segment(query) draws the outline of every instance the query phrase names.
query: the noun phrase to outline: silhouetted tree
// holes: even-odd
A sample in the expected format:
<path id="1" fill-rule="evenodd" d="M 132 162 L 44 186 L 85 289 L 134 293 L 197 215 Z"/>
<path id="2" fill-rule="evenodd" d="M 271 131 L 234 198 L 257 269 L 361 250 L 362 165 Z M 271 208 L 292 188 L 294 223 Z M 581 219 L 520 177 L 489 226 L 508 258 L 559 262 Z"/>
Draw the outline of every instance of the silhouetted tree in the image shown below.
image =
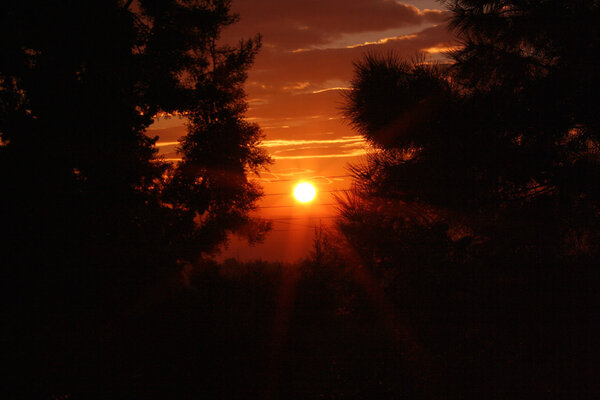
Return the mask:
<path id="1" fill-rule="evenodd" d="M 246 107 L 243 82 L 260 45 L 259 37 L 229 47 L 218 43 L 221 30 L 236 21 L 228 0 L 175 1 L 163 0 L 116 1 L 16 2 L 3 6 L 0 15 L 0 166 L 3 176 L 0 203 L 3 237 L 0 243 L 6 287 L 4 293 L 12 326 L 6 343 L 25 350 L 23 354 L 13 353 L 15 383 L 25 390 L 60 385 L 61 363 L 68 364 L 100 337 L 98 329 L 114 311 L 122 311 L 145 287 L 174 275 L 182 263 L 210 253 L 225 240 L 226 233 L 252 223 L 248 214 L 262 190 L 248 180 L 247 173 L 260 169 L 269 159 L 257 146 L 262 134 L 258 126 L 243 120 Z M 157 114 L 179 114 L 188 118 L 188 134 L 181 139 L 182 163 L 170 164 L 158 157 L 154 139 L 144 133 Z M 248 231 L 259 238 L 268 226 L 260 222 Z M 38 375 L 29 376 L 31 365 L 42 366 Z M 28 386 L 29 377 L 39 385 Z"/>
<path id="2" fill-rule="evenodd" d="M 248 180 L 246 172 L 258 170 L 269 158 L 256 146 L 261 137 L 259 126 L 244 121 L 245 97 L 242 85 L 259 45 L 259 38 L 242 42 L 236 47 L 217 45 L 220 29 L 236 21 L 227 1 L 157 1 L 115 2 L 14 4 L 4 10 L 2 19 L 3 59 L 1 67 L 2 131 L 1 163 L 5 172 L 3 206 L 10 236 L 4 244 L 14 254 L 13 261 L 27 265 L 73 265 L 98 264 L 100 269 L 113 264 L 118 275 L 125 273 L 121 266 L 130 265 L 141 280 L 148 273 L 213 249 L 225 239 L 225 232 L 250 222 L 247 214 L 262 191 Z M 189 133 L 181 141 L 182 162 L 173 166 L 160 160 L 153 145 L 156 140 L 143 134 L 157 113 L 172 113 L 187 116 Z M 39 256 L 35 262 L 22 254 Z"/>
<path id="3" fill-rule="evenodd" d="M 340 227 L 368 267 L 377 272 L 400 307 L 407 310 L 426 345 L 438 352 L 458 393 L 475 389 L 498 393 L 558 391 L 594 392 L 590 378 L 591 359 L 580 355 L 592 350 L 583 327 L 592 325 L 589 315 L 579 311 L 595 301 L 591 289 L 598 281 L 594 266 L 599 263 L 600 211 L 599 192 L 600 162 L 597 99 L 600 88 L 600 76 L 592 61 L 600 40 L 598 29 L 600 6 L 594 1 L 449 1 L 450 22 L 463 46 L 450 54 L 453 64 L 432 65 L 419 58 L 407 62 L 393 55 L 383 56 L 369 55 L 356 64 L 356 75 L 347 97 L 346 116 L 376 149 L 365 164 L 352 167 L 356 184 L 352 195 L 341 199 Z M 526 363 L 538 363 L 542 376 L 527 371 Z M 466 374 L 451 368 L 452 363 L 461 363 Z M 572 360 L 568 370 L 561 364 L 564 359 Z M 492 362 L 494 350 L 503 361 Z M 562 379 L 547 379 L 551 374 L 560 374 Z"/>
<path id="4" fill-rule="evenodd" d="M 453 76 L 480 108 L 470 107 L 486 119 L 477 124 L 510 146 L 506 159 L 500 158 L 503 176 L 496 190 L 506 194 L 507 199 L 536 205 L 531 209 L 544 210 L 547 222 L 553 220 L 546 228 L 546 238 L 553 230 L 556 236 L 551 246 L 562 251 L 582 251 L 573 247 L 574 243 L 586 241 L 598 233 L 599 182 L 599 120 L 596 106 L 600 90 L 600 75 L 591 61 L 600 47 L 600 6 L 595 1 L 537 2 L 501 1 L 470 2 L 466 1 L 445 1 L 453 13 L 450 22 L 463 46 L 451 54 L 454 61 Z M 593 245 L 584 251 L 597 252 L 597 247 Z M 527 219 L 528 211 L 519 218 Z M 565 235 L 572 238 L 565 243 Z"/>

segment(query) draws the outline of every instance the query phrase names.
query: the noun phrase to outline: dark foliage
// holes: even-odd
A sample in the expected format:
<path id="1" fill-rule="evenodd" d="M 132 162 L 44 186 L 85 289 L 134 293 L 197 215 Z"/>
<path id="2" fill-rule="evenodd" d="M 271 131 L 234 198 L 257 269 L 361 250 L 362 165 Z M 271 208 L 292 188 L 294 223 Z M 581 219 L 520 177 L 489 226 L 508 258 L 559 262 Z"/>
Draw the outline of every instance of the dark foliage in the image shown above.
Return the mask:
<path id="1" fill-rule="evenodd" d="M 269 158 L 256 146 L 261 137 L 259 128 L 242 120 L 246 107 L 242 85 L 259 45 L 259 39 L 240 42 L 238 48 L 217 45 L 220 29 L 236 21 L 226 1 L 171 2 L 113 2 L 14 4 L 2 11 L 3 59 L 0 69 L 1 122 L 2 146 L 0 152 L 3 174 L 2 212 L 7 234 L 2 246 L 10 261 L 20 265 L 9 268 L 19 274 L 28 266 L 35 269 L 26 273 L 32 278 L 41 273 L 73 275 L 74 270 L 81 270 L 82 279 L 91 279 L 102 290 L 108 289 L 98 281 L 105 279 L 110 285 L 145 279 L 173 268 L 177 263 L 214 250 L 225 239 L 225 233 L 250 222 L 247 214 L 262 191 L 247 179 L 246 172 L 258 170 Z M 157 113 L 174 113 L 189 117 L 188 134 L 181 139 L 182 162 L 175 165 L 162 162 L 153 146 L 156 140 L 143 134 Z M 87 293 L 89 284 L 80 285 Z"/>
<path id="2" fill-rule="evenodd" d="M 154 287 L 132 303 L 124 304 L 119 313 L 97 325 L 100 329 L 87 329 L 91 325 L 83 318 L 97 319 L 99 314 L 92 312 L 66 324 L 63 320 L 48 321 L 54 329 L 44 328 L 53 335 L 43 341 L 31 341 L 21 355 L 35 350 L 42 362 L 13 370 L 7 375 L 15 392 L 7 393 L 7 398 L 70 399 L 138 398 L 155 399 L 174 398 L 264 399 L 269 398 L 304 399 L 339 398 L 415 398 L 421 390 L 415 383 L 384 309 L 368 295 L 359 276 L 342 261 L 342 257 L 330 244 L 339 241 L 320 229 L 312 257 L 297 264 L 268 263 L 260 261 L 243 263 L 230 259 L 220 264 L 210 260 L 200 260 L 185 266 L 179 279 Z"/>
<path id="3" fill-rule="evenodd" d="M 13 372 L 9 377 L 21 390 L 35 381 L 54 385 L 61 369 L 76 369 L 92 362 L 87 353 L 102 337 L 98 331 L 158 283 L 172 279 L 185 263 L 215 251 L 230 231 L 242 229 L 258 240 L 268 227 L 263 221 L 249 228 L 253 221 L 247 216 L 262 191 L 246 177 L 269 161 L 267 156 L 257 145 L 261 137 L 260 128 L 243 120 L 246 105 L 243 87 L 247 72 L 260 46 L 260 38 L 242 41 L 235 47 L 218 44 L 220 30 L 236 21 L 228 1 L 115 1 L 16 2 L 3 6 L 0 15 L 0 162 L 3 177 L 0 209 L 4 304 L 9 325 L 3 337 Z M 181 139 L 182 163 L 170 164 L 158 157 L 154 139 L 144 135 L 155 115 L 179 114 L 188 117 L 188 134 Z"/>
<path id="4" fill-rule="evenodd" d="M 447 1 L 452 12 L 450 22 L 463 46 L 450 54 L 453 64 L 431 66 L 421 59 L 405 61 L 393 56 L 369 55 L 356 64 L 356 73 L 345 111 L 351 121 L 376 149 L 365 164 L 352 167 L 357 182 L 353 193 L 340 199 L 340 228 L 359 256 L 362 264 L 371 269 L 386 288 L 397 307 L 408 315 L 414 334 L 445 369 L 441 383 L 451 397 L 463 398 L 559 395 L 592 396 L 598 393 L 591 335 L 597 327 L 597 297 L 600 227 L 600 143 L 597 106 L 600 89 L 600 76 L 593 60 L 600 49 L 600 5 L 593 1 Z"/>

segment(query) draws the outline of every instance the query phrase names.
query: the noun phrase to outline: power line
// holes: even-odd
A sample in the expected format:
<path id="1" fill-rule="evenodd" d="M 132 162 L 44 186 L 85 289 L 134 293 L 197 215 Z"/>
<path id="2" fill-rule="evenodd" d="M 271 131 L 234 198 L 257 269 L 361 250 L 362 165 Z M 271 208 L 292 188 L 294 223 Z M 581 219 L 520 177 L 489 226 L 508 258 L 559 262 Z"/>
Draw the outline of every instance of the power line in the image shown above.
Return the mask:
<path id="1" fill-rule="evenodd" d="M 318 191 L 318 193 L 325 193 L 342 192 L 346 192 L 350 190 L 351 189 L 336 189 L 334 190 L 326 190 Z M 265 194 L 262 196 L 267 196 L 286 195 L 291 195 L 290 191 L 285 193 L 271 193 Z"/>
<path id="2" fill-rule="evenodd" d="M 266 220 L 276 221 L 287 220 L 296 220 L 301 219 L 299 220 L 306 219 L 321 219 L 338 218 L 338 216 L 334 216 L 328 215 L 330 216 L 319 216 L 295 217 L 291 217 L 271 218 L 263 218 Z"/>
<path id="3" fill-rule="evenodd" d="M 273 229 L 268 232 L 302 232 L 307 231 L 304 229 Z"/>
<path id="4" fill-rule="evenodd" d="M 304 224 L 300 224 L 295 222 L 283 221 L 279 221 L 275 220 L 274 222 L 283 224 L 295 226 L 299 226 L 311 229 L 315 227 L 314 225 L 312 226 Z"/>
<path id="5" fill-rule="evenodd" d="M 255 207 L 259 209 L 270 208 L 284 208 L 295 207 L 299 207 L 299 205 L 282 205 L 278 206 L 261 206 Z M 338 204 L 336 203 L 323 203 L 319 204 L 311 204 L 311 206 L 334 206 Z"/>

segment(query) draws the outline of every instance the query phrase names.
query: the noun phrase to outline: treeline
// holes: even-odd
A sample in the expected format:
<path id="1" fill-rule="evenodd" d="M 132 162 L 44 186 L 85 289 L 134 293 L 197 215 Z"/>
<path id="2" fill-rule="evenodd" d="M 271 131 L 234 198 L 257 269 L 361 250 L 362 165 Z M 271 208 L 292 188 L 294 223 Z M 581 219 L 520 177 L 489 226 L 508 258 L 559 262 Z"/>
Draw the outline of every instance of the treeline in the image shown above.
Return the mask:
<path id="1" fill-rule="evenodd" d="M 338 398 L 396 398 L 404 396 L 418 398 L 432 391 L 424 385 L 430 385 L 406 358 L 413 358 L 393 324 L 389 309 L 382 307 L 382 295 L 374 281 L 365 283 L 360 274 L 343 262 L 340 253 L 330 250 L 330 234 L 320 231 L 313 254 L 306 260 L 293 264 L 228 260 L 220 264 L 208 259 L 188 264 L 177 278 L 149 289 L 133 303 L 122 304 L 122 308 L 103 321 L 97 313 L 80 314 L 78 320 L 48 319 L 43 327 L 46 337 L 38 339 L 39 332 L 32 332 L 26 348 L 20 349 L 18 357 L 9 359 L 7 398 L 72 399 L 137 398 L 157 399 L 170 398 L 235 398 L 254 399 L 277 398 L 301 399 Z"/>
<path id="2" fill-rule="evenodd" d="M 34 351 L 41 363 L 13 369 L 8 375 L 18 395 L 39 398 L 96 398 L 117 397 L 140 398 L 298 398 L 485 398 L 565 396 L 592 398 L 597 392 L 592 341 L 594 305 L 582 303 L 590 293 L 574 293 L 573 288 L 594 284 L 573 279 L 572 272 L 553 269 L 524 271 L 466 262 L 457 253 L 452 264 L 447 255 L 412 231 L 413 243 L 396 242 L 397 254 L 404 254 L 401 245 L 414 248 L 411 263 L 384 264 L 380 261 L 369 264 L 339 232 L 316 229 L 314 246 L 307 259 L 294 264 L 258 261 L 242 262 L 232 259 L 219 263 L 206 258 L 186 265 L 177 278 L 149 289 L 134 303 L 124 304 L 119 312 L 95 326 L 84 320 L 75 321 L 49 320 L 45 330 L 53 334 L 23 350 L 23 355 Z M 87 318 L 99 318 L 93 312 Z"/>

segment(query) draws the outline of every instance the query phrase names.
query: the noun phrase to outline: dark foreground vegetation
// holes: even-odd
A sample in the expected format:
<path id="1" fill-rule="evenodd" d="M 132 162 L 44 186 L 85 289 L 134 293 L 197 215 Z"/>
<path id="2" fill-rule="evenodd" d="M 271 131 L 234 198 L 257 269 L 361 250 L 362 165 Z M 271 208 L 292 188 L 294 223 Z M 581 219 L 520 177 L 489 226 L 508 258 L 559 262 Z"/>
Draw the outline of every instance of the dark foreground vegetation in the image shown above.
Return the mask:
<path id="1" fill-rule="evenodd" d="M 388 310 L 373 302 L 369 295 L 351 275 L 351 271 L 332 259 L 321 265 L 313 259 L 295 265 L 263 262 L 244 263 L 228 260 L 221 264 L 208 261 L 188 266 L 178 280 L 147 292 L 139 302 L 127 306 L 115 313 L 86 315 L 84 310 L 78 310 L 76 318 L 72 313 L 56 312 L 46 315 L 36 332 L 23 332 L 17 343 L 21 346 L 15 357 L 8 359 L 11 367 L 8 377 L 13 398 L 146 398 L 150 399 L 179 398 L 288 398 L 292 399 L 331 398 L 396 398 L 422 392 L 423 377 L 415 382 L 415 373 L 404 360 L 407 353 L 392 326 Z"/>
<path id="2" fill-rule="evenodd" d="M 75 304 L 35 316 L 35 331 L 17 329 L 18 337 L 12 340 L 5 358 L 11 369 L 5 374 L 8 384 L 7 398 L 72 399 L 132 398 L 341 399 L 384 398 L 554 398 L 569 397 L 592 398 L 597 391 L 592 343 L 593 306 L 578 309 L 590 294 L 572 292 L 571 287 L 589 288 L 589 282 L 573 282 L 571 274 L 546 271 L 533 282 L 529 274 L 452 265 L 437 269 L 424 263 L 418 268 L 397 267 L 396 279 L 379 276 L 355 262 L 352 254 L 334 249 L 324 233 L 309 259 L 296 264 L 226 261 L 221 264 L 205 260 L 186 266 L 178 278 L 148 290 L 135 302 L 124 304 L 120 310 L 88 310 Z"/>
<path id="3" fill-rule="evenodd" d="M 0 14 L 1 58 L 0 69 L 0 145 L 3 291 L 3 354 L 8 371 L 4 374 L 3 399 L 185 398 L 388 398 L 597 398 L 600 394 L 597 363 L 600 245 L 600 75 L 594 60 L 600 50 L 600 6 L 597 1 L 448 1 L 451 25 L 460 42 L 448 66 L 371 54 L 358 62 L 345 110 L 351 123 L 377 149 L 364 165 L 353 165 L 354 189 L 339 198 L 338 234 L 317 231 L 314 249 L 306 261 L 294 265 L 209 261 L 230 231 L 247 232 L 250 240 L 260 239 L 269 226 L 248 216 L 261 192 L 246 176 L 269 161 L 259 149 L 260 128 L 244 121 L 244 79 L 258 47 L 258 38 L 230 47 L 217 45 L 220 29 L 235 21 L 227 1 L 139 1 L 13 3 Z M 157 157 L 153 139 L 143 133 L 159 113 L 178 113 L 189 118 L 188 134 L 180 140 L 181 163 L 169 164 Z"/>

